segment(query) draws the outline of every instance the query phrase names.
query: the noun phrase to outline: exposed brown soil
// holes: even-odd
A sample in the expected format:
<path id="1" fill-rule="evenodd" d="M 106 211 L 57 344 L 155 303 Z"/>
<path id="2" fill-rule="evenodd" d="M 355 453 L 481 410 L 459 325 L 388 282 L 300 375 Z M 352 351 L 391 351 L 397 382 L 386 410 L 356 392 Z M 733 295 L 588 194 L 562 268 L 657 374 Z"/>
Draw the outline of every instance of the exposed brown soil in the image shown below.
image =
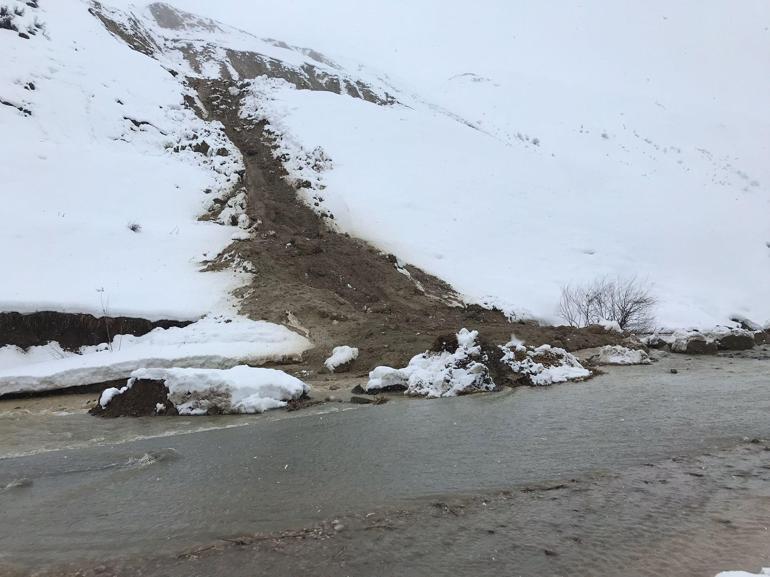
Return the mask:
<path id="1" fill-rule="evenodd" d="M 98 317 L 88 314 L 43 311 L 27 314 L 12 312 L 0 313 L 0 347 L 7 345 L 14 345 L 24 348 L 43 345 L 56 340 L 64 350 L 74 351 L 85 345 L 95 345 L 109 341 L 117 334 L 141 336 L 157 328 L 182 327 L 191 323 L 184 321 L 159 320 L 155 322 L 140 318 L 124 317 Z"/>
<path id="2" fill-rule="evenodd" d="M 380 252 L 366 243 L 334 231 L 309 207 L 298 199 L 296 191 L 285 179 L 286 171 L 275 153 L 274 138 L 266 121 L 255 122 L 239 118 L 240 94 L 232 95 L 229 89 L 238 85 L 227 81 L 191 81 L 211 118 L 222 122 L 229 138 L 242 152 L 246 168 L 242 183 L 248 191 L 248 214 L 254 222 L 261 220 L 254 239 L 235 242 L 212 268 L 225 266 L 233 254 L 252 263 L 256 272 L 254 281 L 238 293 L 243 313 L 255 319 L 265 319 L 303 329 L 317 346 L 305 356 L 307 365 L 317 371 L 333 346 L 345 344 L 358 347 L 361 351 L 353 369 L 364 370 L 380 364 L 403 366 L 411 356 L 430 348 L 437 335 L 451 334 L 463 327 L 479 330 L 482 337 L 491 343 L 506 343 L 512 333 L 532 345 L 548 343 L 571 350 L 617 343 L 622 337 L 609 332 L 565 327 L 542 327 L 531 321 L 512 322 L 499 311 L 460 305 L 458 297 L 446 283 L 411 266 L 407 267 L 415 282 L 397 270 L 394 257 Z"/>
<path id="3" fill-rule="evenodd" d="M 168 415 L 178 415 L 176 408 L 168 399 L 167 390 L 163 382 L 155 380 L 140 380 L 135 381 L 131 387 L 124 393 L 113 398 L 106 408 L 102 408 L 98 403 L 88 412 L 92 415 L 111 418 L 126 416 L 135 417 L 158 415 L 156 408 L 158 404 L 164 405 L 165 409 L 161 414 Z"/>

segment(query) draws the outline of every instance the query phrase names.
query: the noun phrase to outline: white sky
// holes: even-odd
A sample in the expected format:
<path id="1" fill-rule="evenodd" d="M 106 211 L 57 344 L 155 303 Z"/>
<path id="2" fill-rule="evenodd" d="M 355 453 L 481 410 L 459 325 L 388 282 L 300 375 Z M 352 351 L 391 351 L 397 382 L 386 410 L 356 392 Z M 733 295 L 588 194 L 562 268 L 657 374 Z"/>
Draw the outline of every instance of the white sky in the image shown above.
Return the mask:
<path id="1" fill-rule="evenodd" d="M 619 82 L 658 94 L 692 91 L 723 100 L 717 106 L 744 106 L 748 104 L 742 94 L 747 76 L 756 95 L 758 77 L 770 78 L 770 3 L 765 0 L 496 0 L 249 0 L 168 0 L 177 7 L 231 24 L 262 37 L 271 37 L 360 61 L 424 89 L 453 75 L 470 71 L 504 80 L 521 75 L 528 77 L 549 77 L 549 70 L 564 84 L 603 87 Z M 770 81 L 759 86 L 761 93 L 770 95 Z M 124 4 L 129 0 L 112 0 Z"/>

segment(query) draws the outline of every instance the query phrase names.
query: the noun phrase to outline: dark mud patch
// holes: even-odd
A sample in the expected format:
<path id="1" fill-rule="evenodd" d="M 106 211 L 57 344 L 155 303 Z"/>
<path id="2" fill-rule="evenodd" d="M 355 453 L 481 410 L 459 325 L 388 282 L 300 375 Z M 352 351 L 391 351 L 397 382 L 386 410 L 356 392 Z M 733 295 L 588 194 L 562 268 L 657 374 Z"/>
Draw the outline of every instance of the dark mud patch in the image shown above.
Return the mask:
<path id="1" fill-rule="evenodd" d="M 159 381 L 138 379 L 126 392 L 114 397 L 104 408 L 98 402 L 88 413 L 92 415 L 109 418 L 124 417 L 137 417 L 161 415 L 178 415 L 177 408 L 169 401 L 167 388 L 163 382 Z M 159 406 L 163 407 L 162 411 L 157 410 Z"/>
<path id="2" fill-rule="evenodd" d="M 0 346 L 14 345 L 24 349 L 34 346 L 41 346 L 56 340 L 64 350 L 76 351 L 81 347 L 109 342 L 116 335 L 126 335 L 141 336 L 157 328 L 183 327 L 189 325 L 192 321 L 179 321 L 167 320 L 151 321 L 142 318 L 128 317 L 96 317 L 89 314 L 43 311 L 34 313 L 0 312 Z"/>

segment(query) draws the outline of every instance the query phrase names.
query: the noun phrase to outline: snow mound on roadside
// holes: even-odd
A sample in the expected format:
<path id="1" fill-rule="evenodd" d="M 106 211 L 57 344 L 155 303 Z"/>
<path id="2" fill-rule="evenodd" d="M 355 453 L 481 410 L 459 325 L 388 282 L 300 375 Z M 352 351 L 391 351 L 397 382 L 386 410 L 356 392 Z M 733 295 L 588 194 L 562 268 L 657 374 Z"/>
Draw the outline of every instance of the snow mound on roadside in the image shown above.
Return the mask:
<path id="1" fill-rule="evenodd" d="M 99 403 L 105 409 L 113 399 L 129 391 L 137 380 L 163 381 L 168 393 L 168 400 L 173 403 L 180 415 L 198 416 L 207 414 L 211 411 L 224 414 L 254 414 L 286 406 L 288 401 L 300 398 L 309 392 L 309 387 L 300 380 L 280 370 L 252 367 L 241 365 L 229 369 L 167 368 L 147 368 L 133 371 L 127 384 L 121 388 L 111 388 L 103 391 Z M 162 411 L 165 406 L 161 404 L 155 411 Z"/>
<path id="2" fill-rule="evenodd" d="M 469 331 L 463 328 L 457 335 L 458 347 L 454 352 L 427 352 L 414 356 L 406 367 L 399 369 L 381 366 L 370 372 L 369 380 L 365 388 L 366 392 L 375 392 L 400 387 L 405 389 L 404 394 L 431 398 L 450 397 L 466 393 L 495 390 L 496 386 L 490 376 L 488 367 L 484 364 L 487 360 L 478 343 L 478 331 Z"/>
<path id="3" fill-rule="evenodd" d="M 592 374 L 590 370 L 584 368 L 575 356 L 563 349 L 546 344 L 536 348 L 527 347 L 522 344 L 512 342 L 500 347 L 503 352 L 501 362 L 514 373 L 519 375 L 527 384 L 540 386 L 588 378 Z"/>
<path id="4" fill-rule="evenodd" d="M 602 347 L 600 351 L 598 361 L 599 364 L 608 365 L 629 365 L 650 364 L 651 362 L 648 354 L 644 350 L 636 349 L 630 349 L 626 347 L 618 345 L 610 345 Z"/>
<path id="5" fill-rule="evenodd" d="M 313 345 L 307 339 L 282 326 L 263 321 L 254 321 L 241 317 L 209 316 L 185 327 L 158 328 L 143 336 L 117 335 L 112 342 L 80 348 L 80 353 L 52 360 L 31 363 L 0 370 L 0 395 L 21 392 L 29 392 L 60 389 L 128 378 L 132 371 L 144 367 L 184 367 L 229 368 L 245 362 L 255 364 L 297 358 Z M 43 358 L 36 353 L 34 359 Z M 14 354 L 5 352 L 1 356 Z"/>
<path id="6" fill-rule="evenodd" d="M 330 372 L 334 372 L 336 368 L 352 362 L 359 356 L 359 349 L 345 345 L 335 347 L 332 352 L 332 355 L 324 361 L 324 365 Z"/>

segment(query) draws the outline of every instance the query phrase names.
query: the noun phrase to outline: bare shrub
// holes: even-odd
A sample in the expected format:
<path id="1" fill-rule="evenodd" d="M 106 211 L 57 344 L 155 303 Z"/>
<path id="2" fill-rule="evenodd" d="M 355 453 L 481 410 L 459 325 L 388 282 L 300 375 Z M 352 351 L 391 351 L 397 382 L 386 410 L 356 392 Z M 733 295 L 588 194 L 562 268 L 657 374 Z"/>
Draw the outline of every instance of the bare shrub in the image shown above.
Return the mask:
<path id="1" fill-rule="evenodd" d="M 131 231 L 135 233 L 138 233 L 142 231 L 142 229 L 141 225 L 135 222 L 132 222 L 128 223 L 127 228 Z"/>
<path id="2" fill-rule="evenodd" d="M 650 332 L 654 327 L 654 310 L 658 300 L 653 296 L 650 284 L 635 277 L 618 278 L 612 279 L 605 277 L 588 284 L 575 286 L 567 285 L 563 287 L 559 309 L 560 315 L 570 326 L 581 327 L 606 321 L 616 321 L 621 329 L 633 332 Z"/>

